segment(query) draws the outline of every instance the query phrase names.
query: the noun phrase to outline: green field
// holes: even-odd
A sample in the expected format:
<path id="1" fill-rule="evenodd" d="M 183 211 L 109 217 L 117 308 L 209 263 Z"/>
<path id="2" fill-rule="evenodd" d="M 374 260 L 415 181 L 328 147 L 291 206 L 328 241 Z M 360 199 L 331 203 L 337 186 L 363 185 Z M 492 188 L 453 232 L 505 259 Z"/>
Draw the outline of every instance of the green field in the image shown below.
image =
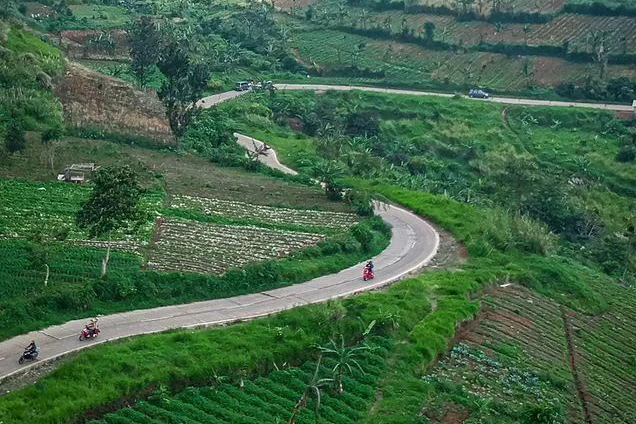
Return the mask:
<path id="1" fill-rule="evenodd" d="M 367 414 L 364 423 L 409 423 L 425 415 L 430 422 L 445 422 L 448 412 L 484 422 L 527 423 L 539 414 L 572 424 L 584 422 L 583 404 L 599 422 L 628 422 L 633 397 L 630 347 L 619 355 L 617 346 L 630 344 L 635 253 L 628 227 L 634 218 L 633 162 L 618 161 L 620 150 L 630 148 L 633 125 L 600 111 L 514 107 L 457 99 L 416 98 L 357 93 L 280 93 L 245 96 L 221 107 L 242 132 L 268 140 L 280 153 L 281 160 L 312 176 L 319 161 L 339 161 L 341 181 L 358 188 L 367 188 L 432 220 L 466 245 L 469 261 L 397 284 L 387 291 L 283 313 L 279 316 L 218 330 L 170 333 L 121 342 L 87 352 L 33 386 L 0 399 L 4 423 L 69 421 L 98 405 L 103 412 L 113 411 L 111 403 L 122 397 L 130 399 L 148 387 L 166 386 L 131 409 L 90 416 L 108 423 L 198 421 L 216 412 L 227 421 L 254 421 L 252 407 L 236 408 L 235 398 L 254 406 L 269 398 L 268 421 L 289 420 L 290 404 L 300 397 L 311 365 L 293 371 L 271 372 L 285 362 L 294 365 L 317 360 L 317 351 L 308 348 L 343 336 L 353 346 L 372 322 L 370 335 L 385 338 L 386 362 L 365 376 L 365 397 L 360 396 L 355 380 L 346 380 L 341 396 L 325 387 L 324 420 L 342 422 L 339 399 L 359 397 L 354 410 Z M 87 364 L 109 360 L 114 371 L 98 383 L 79 374 Z M 459 335 L 464 341 L 432 369 L 428 366 L 447 351 L 461 321 L 478 316 L 474 326 Z M 483 299 L 467 300 L 485 288 L 513 282 L 513 292 L 492 293 Z M 92 388 L 93 398 L 79 401 L 71 394 Z M 313 421 L 310 401 L 299 422 Z M 291 116 L 304 133 L 296 133 L 286 126 Z M 605 388 L 614 394 L 610 405 L 600 396 Z M 325 124 L 340 131 L 322 135 Z M 277 385 L 281 379 L 291 382 L 285 391 Z M 570 368 L 569 354 L 575 359 L 576 373 Z M 182 392 L 184 386 L 210 386 L 214 389 L 189 388 Z M 47 411 L 47 403 L 55 401 L 58 407 Z M 585 386 L 587 395 L 580 397 L 578 388 Z M 230 377 L 218 386 L 219 375 Z M 201 401 L 187 407 L 188 398 Z M 177 177 L 166 171 L 167 182 Z M 170 364 L 181 363 L 177 372 Z"/>
<path id="2" fill-rule="evenodd" d="M 0 208 L 0 249 L 3 253 L 0 268 L 1 279 L 11 283 L 3 286 L 0 304 L 0 337 L 4 338 L 75 317 L 200 299 L 224 297 L 248 291 L 276 287 L 340 269 L 362 260 L 387 244 L 387 230 L 382 224 L 358 218 L 344 202 L 328 201 L 318 188 L 231 168 L 220 168 L 201 158 L 185 154 L 176 156 L 167 151 L 128 147 L 110 142 L 68 138 L 57 142 L 55 159 L 60 169 L 73 163 L 93 162 L 106 166 L 116 163 L 128 165 L 139 172 L 147 191 L 142 200 L 142 208 L 148 213 L 146 224 L 133 232 L 125 230 L 114 235 L 112 243 L 114 254 L 106 280 L 99 279 L 100 259 L 106 246 L 105 240 L 91 240 L 75 225 L 75 215 L 90 193 L 91 185 L 75 185 L 54 181 L 54 175 L 42 159 L 47 150 L 37 138 L 30 138 L 26 149 L 19 155 L 0 157 L 0 196 L 6 201 Z M 240 277 L 241 285 L 227 270 L 243 266 L 249 274 Z M 358 242 L 351 229 L 355 224 L 358 231 L 371 236 L 370 241 Z M 209 232 L 207 239 L 196 252 L 191 249 L 202 241 L 201 232 Z M 247 202 L 233 202 L 239 192 Z M 45 287 L 46 265 L 50 275 Z M 287 258 L 274 264 L 274 259 Z"/>
<path id="3" fill-rule="evenodd" d="M 371 197 L 405 207 L 436 224 L 442 236 L 441 252 L 426 271 L 381 290 L 336 301 L 296 308 L 250 322 L 203 330 L 178 330 L 109 342 L 84 351 L 33 376 L 0 383 L 0 424 L 279 424 L 455 424 L 633 424 L 636 413 L 636 308 L 636 125 L 609 112 L 589 109 L 528 107 L 454 98 L 413 97 L 353 92 L 265 92 L 249 94 L 198 114 L 177 146 L 159 146 L 129 134 L 118 142 L 88 127 L 73 132 L 96 137 L 92 141 L 54 131 L 54 142 L 43 143 L 43 131 L 64 128 L 63 112 L 50 86 L 64 69 L 62 54 L 24 24 L 49 32 L 123 28 L 143 14 L 151 14 L 166 37 L 209 71 L 208 92 L 219 92 L 246 78 L 426 88 L 461 92 L 473 86 L 551 98 L 561 95 L 604 101 L 631 102 L 634 91 L 634 18 L 629 4 L 612 1 L 516 1 L 493 4 L 424 0 L 416 2 L 301 2 L 277 1 L 277 11 L 263 4 L 182 2 L 121 3 L 73 2 L 37 6 L 39 11 L 56 10 L 49 18 L 20 16 L 21 6 L 0 5 L 0 265 L 0 339 L 81 317 L 259 292 L 330 274 L 367 259 L 387 247 L 391 229 L 377 217 L 366 217 Z M 92 240 L 75 225 L 75 215 L 93 187 L 55 182 L 57 172 L 72 164 L 88 162 L 101 166 L 128 165 L 141 176 L 146 226 L 114 234 L 108 275 L 99 278 L 106 240 Z M 249 159 L 232 141 L 233 130 L 272 144 L 282 162 L 302 173 L 297 177 L 285 176 Z M 133 82 L 134 77 L 124 62 L 88 61 L 89 66 Z M 148 87 L 156 89 L 167 81 L 153 76 Z M 344 190 L 345 201 L 329 200 Z"/>
<path id="4" fill-rule="evenodd" d="M 219 385 L 212 387 L 186 389 L 177 396 L 154 399 L 149 402 L 139 402 L 133 410 L 128 408 L 105 416 L 102 420 L 90 422 L 93 424 L 107 424 L 144 422 L 150 419 L 157 423 L 185 422 L 198 423 L 242 423 L 246 424 L 267 423 L 275 423 L 287 421 L 304 388 L 310 383 L 318 365 L 314 362 L 307 362 L 299 366 L 273 372 L 266 376 L 243 382 L 245 387 L 239 388 L 234 384 L 222 381 Z M 343 384 L 347 391 L 340 395 L 334 392 L 332 387 L 324 387 L 319 410 L 320 422 L 338 424 L 355 423 L 364 418 L 374 399 L 374 389 L 386 368 L 386 360 L 391 348 L 391 339 L 378 339 L 368 344 L 369 350 L 365 351 L 356 361 L 361 368 L 356 368 L 352 375 L 344 377 Z M 315 399 L 298 416 L 298 423 L 313 422 L 315 413 L 314 409 Z M 333 358 L 326 358 L 318 368 L 320 376 L 329 376 L 331 370 L 338 361 Z"/>

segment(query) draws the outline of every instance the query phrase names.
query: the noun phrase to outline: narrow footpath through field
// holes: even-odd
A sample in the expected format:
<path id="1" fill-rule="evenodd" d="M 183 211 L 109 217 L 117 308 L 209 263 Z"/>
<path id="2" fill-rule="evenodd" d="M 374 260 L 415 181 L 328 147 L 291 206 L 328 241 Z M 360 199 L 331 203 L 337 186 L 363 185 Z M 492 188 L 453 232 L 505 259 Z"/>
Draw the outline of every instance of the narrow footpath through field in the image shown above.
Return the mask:
<path id="1" fill-rule="evenodd" d="M 433 227 L 423 219 L 408 211 L 391 205 L 376 203 L 376 211 L 392 228 L 392 236 L 389 246 L 373 259 L 376 271 L 376 279 L 364 282 L 361 277 L 363 263 L 356 265 L 334 274 L 321 277 L 299 284 L 263 292 L 229 298 L 120 313 L 101 317 L 100 322 L 101 334 L 96 340 L 80 342 L 78 336 L 87 319 L 76 320 L 12 338 L 0 343 L 0 381 L 37 365 L 96 344 L 131 336 L 164 331 L 169 329 L 203 327 L 251 319 L 268 315 L 298 306 L 321 302 L 377 288 L 395 281 L 426 265 L 436 255 L 440 241 L 439 235 Z M 19 366 L 17 359 L 22 350 L 32 339 L 36 340 L 41 349 L 40 358 L 35 362 Z M 296 172 L 279 163 L 273 150 L 268 150 L 268 155 L 259 157 L 267 165 L 287 173 Z M 263 142 L 236 133 L 237 141 L 249 150 L 259 147 Z"/>

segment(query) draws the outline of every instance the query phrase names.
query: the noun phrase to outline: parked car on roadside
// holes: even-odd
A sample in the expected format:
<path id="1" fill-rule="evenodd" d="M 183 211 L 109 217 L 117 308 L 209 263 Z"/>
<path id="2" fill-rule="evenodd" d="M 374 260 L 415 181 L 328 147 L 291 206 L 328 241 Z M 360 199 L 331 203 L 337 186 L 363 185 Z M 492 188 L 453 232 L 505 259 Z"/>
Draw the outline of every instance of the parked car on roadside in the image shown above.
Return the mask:
<path id="1" fill-rule="evenodd" d="M 235 84 L 235 90 L 238 91 L 247 91 L 251 88 L 251 84 L 249 82 L 245 81 L 240 81 Z"/>
<path id="2" fill-rule="evenodd" d="M 472 98 L 489 99 L 491 95 L 487 92 L 480 89 L 472 89 L 468 91 L 468 96 Z"/>

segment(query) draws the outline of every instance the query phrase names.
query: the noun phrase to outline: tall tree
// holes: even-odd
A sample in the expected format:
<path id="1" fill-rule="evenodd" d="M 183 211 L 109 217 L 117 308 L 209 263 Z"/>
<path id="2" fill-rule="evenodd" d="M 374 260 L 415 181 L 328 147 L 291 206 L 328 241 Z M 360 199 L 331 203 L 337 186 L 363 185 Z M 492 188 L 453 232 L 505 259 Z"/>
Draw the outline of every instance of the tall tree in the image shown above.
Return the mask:
<path id="1" fill-rule="evenodd" d="M 8 153 L 11 154 L 22 151 L 26 148 L 26 135 L 24 130 L 21 124 L 14 118 L 9 125 L 6 132 L 5 139 L 5 147 Z"/>
<path id="2" fill-rule="evenodd" d="M 62 134 L 62 129 L 59 127 L 53 127 L 48 129 L 43 132 L 41 140 L 42 144 L 46 147 L 46 160 L 49 165 L 52 172 L 54 171 L 54 163 L 55 155 L 57 147 L 57 141 L 61 138 Z"/>
<path id="3" fill-rule="evenodd" d="M 144 15 L 128 29 L 128 39 L 130 47 L 131 63 L 130 67 L 138 82 L 141 87 L 145 87 L 148 83 L 148 79 L 153 67 L 159 58 L 161 43 L 161 34 L 150 17 Z"/>
<path id="4" fill-rule="evenodd" d="M 424 23 L 424 33 L 426 42 L 430 44 L 431 43 L 433 42 L 435 33 L 435 24 L 432 22 L 428 21 Z"/>
<path id="5" fill-rule="evenodd" d="M 159 98 L 164 104 L 172 131 L 176 138 L 178 143 L 198 111 L 196 103 L 202 96 L 207 84 L 209 74 L 204 64 L 193 64 L 185 44 L 172 39 L 163 49 L 157 66 L 165 77 L 165 81 L 158 93 Z"/>
<path id="6" fill-rule="evenodd" d="M 137 229 L 145 220 L 145 215 L 141 209 L 139 203 L 143 190 L 140 184 L 138 174 L 128 166 L 110 167 L 101 169 L 96 172 L 93 179 L 94 187 L 90 197 L 84 204 L 76 216 L 76 220 L 79 227 L 87 230 L 90 238 L 107 237 L 107 249 L 101 265 L 101 276 L 105 276 L 110 256 L 110 241 L 113 233 L 122 229 Z"/>

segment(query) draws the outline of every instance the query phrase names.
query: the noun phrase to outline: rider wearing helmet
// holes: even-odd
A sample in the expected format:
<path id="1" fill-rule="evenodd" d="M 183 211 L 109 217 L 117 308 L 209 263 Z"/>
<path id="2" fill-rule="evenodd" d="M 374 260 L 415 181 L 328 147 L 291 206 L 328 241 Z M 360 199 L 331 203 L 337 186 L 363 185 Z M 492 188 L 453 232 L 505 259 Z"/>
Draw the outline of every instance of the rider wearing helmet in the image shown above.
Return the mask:
<path id="1" fill-rule="evenodd" d="M 370 260 L 366 263 L 365 267 L 369 269 L 372 273 L 373 272 L 374 266 L 373 262 Z"/>
<path id="2" fill-rule="evenodd" d="M 97 327 L 98 319 L 96 316 L 95 318 L 91 318 L 89 323 L 86 326 L 86 328 L 89 332 L 89 336 L 92 337 L 94 336 L 94 331 Z"/>
<path id="3" fill-rule="evenodd" d="M 24 356 L 31 356 L 37 352 L 37 346 L 34 340 L 31 340 L 30 344 L 24 349 Z"/>

